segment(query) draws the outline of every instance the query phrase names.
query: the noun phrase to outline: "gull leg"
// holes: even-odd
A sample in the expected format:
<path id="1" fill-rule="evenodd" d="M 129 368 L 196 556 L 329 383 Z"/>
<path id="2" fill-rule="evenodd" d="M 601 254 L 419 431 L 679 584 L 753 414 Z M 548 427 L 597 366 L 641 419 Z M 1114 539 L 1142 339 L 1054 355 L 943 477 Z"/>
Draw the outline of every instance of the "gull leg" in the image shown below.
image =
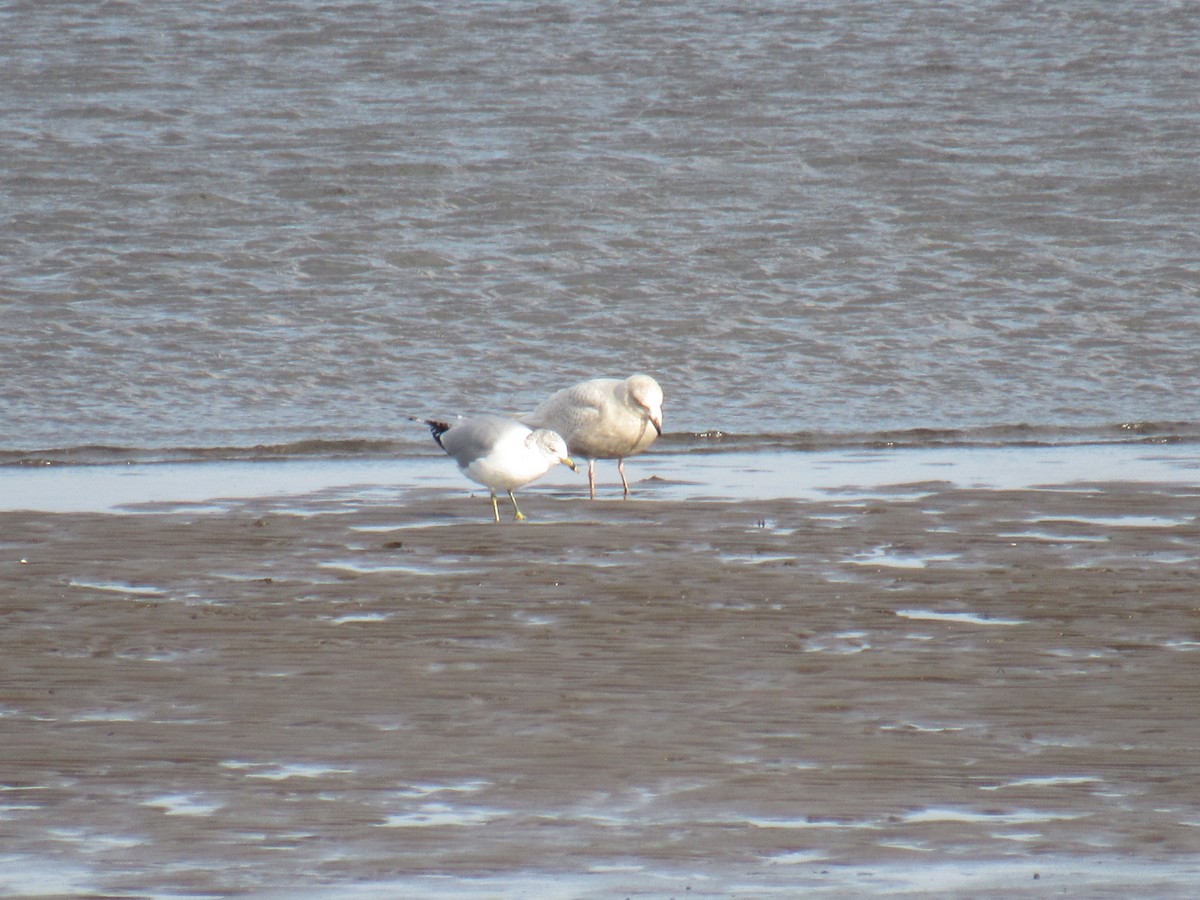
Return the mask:
<path id="1" fill-rule="evenodd" d="M 595 476 L 594 472 L 595 460 L 590 458 L 588 465 L 589 488 L 590 494 L 590 498 L 594 500 L 596 495 L 595 490 Z"/>
<path id="2" fill-rule="evenodd" d="M 624 459 L 618 459 L 618 469 L 621 479 L 624 491 L 624 498 L 628 498 L 630 494 L 630 490 L 626 478 L 624 466 Z"/>
<path id="3" fill-rule="evenodd" d="M 493 489 L 490 494 L 491 496 L 491 500 L 493 505 L 495 520 L 497 523 L 500 522 L 500 518 L 498 510 L 497 497 Z"/>
<path id="4" fill-rule="evenodd" d="M 508 494 L 515 511 L 514 520 L 523 520 L 526 518 L 523 513 L 519 509 L 513 491 L 509 489 Z M 496 521 L 499 521 L 498 517 Z"/>

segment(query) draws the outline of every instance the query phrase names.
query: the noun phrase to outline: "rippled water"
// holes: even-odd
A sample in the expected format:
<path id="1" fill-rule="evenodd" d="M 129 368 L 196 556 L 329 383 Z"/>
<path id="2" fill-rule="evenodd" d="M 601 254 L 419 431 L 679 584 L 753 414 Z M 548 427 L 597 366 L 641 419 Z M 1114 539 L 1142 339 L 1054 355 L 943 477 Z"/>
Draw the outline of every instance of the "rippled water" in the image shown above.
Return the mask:
<path id="1" fill-rule="evenodd" d="M 1050 436 L 1121 437 L 1122 423 L 1150 423 L 1153 434 L 1194 439 L 1200 412 L 1198 100 L 1194 6 L 1184 3 L 1031 4 L 839 3 L 698 3 L 292 3 L 8 4 L 0 13 L 0 194 L 5 240 L 0 252 L 0 423 L 8 462 L 48 449 L 70 462 L 73 449 L 105 444 L 153 455 L 174 447 L 243 457 L 261 445 L 315 454 L 402 451 L 424 439 L 401 415 L 529 409 L 550 390 L 591 375 L 653 371 L 667 388 L 667 428 L 677 433 L 770 434 L 790 444 L 873 441 L 882 432 L 932 428 L 1020 442 L 1022 424 Z"/>

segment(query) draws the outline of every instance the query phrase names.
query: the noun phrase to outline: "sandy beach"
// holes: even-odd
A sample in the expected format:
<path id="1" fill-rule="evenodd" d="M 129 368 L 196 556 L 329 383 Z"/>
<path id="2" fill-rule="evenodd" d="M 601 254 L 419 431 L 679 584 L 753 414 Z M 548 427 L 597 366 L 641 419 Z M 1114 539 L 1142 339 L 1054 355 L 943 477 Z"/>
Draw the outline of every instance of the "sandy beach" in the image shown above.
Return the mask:
<path id="1" fill-rule="evenodd" d="M 1113 482 L 1014 489 L 964 487 L 941 481 L 805 499 L 678 500 L 644 480 L 634 500 L 585 501 L 576 486 L 529 490 L 526 523 L 489 523 L 490 504 L 465 489 L 417 488 L 391 498 L 316 494 L 239 500 L 206 510 L 145 506 L 135 511 L 1 513 L 3 592 L 0 622 L 0 892 L 120 897 L 645 896 L 841 896 L 935 891 L 944 896 L 1190 896 L 1200 875 L 1200 821 L 1195 788 L 1200 627 L 1197 489 L 1188 483 Z"/>

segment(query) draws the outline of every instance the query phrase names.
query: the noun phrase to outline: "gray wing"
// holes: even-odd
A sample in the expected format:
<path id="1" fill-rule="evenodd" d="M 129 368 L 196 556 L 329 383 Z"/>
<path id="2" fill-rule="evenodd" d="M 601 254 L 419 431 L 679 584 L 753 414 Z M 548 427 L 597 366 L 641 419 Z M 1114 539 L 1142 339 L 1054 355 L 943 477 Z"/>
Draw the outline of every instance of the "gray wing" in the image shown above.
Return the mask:
<path id="1" fill-rule="evenodd" d="M 460 467 L 465 467 L 477 460 L 487 456 L 501 440 L 511 435 L 514 431 L 527 432 L 527 428 L 517 421 L 499 416 L 481 416 L 456 423 L 441 435 L 442 446 Z"/>

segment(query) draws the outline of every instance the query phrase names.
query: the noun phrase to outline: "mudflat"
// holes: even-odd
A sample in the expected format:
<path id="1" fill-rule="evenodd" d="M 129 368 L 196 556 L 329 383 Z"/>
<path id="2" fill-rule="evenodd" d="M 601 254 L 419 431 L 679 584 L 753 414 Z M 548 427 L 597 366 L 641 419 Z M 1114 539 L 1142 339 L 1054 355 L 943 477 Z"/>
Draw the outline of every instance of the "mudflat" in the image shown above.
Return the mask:
<path id="1" fill-rule="evenodd" d="M 530 491 L 521 502 L 530 522 L 492 524 L 486 498 L 438 490 L 414 491 L 393 502 L 316 496 L 239 502 L 218 510 L 151 507 L 120 513 L 0 512 L 0 888 L 10 893 L 115 896 L 764 896 L 936 892 L 945 895 L 1189 896 L 1200 879 L 1200 587 L 1198 494 L 1191 486 L 1115 483 L 1034 490 L 977 490 L 930 482 L 857 497 L 759 501 L 600 500 Z"/>

